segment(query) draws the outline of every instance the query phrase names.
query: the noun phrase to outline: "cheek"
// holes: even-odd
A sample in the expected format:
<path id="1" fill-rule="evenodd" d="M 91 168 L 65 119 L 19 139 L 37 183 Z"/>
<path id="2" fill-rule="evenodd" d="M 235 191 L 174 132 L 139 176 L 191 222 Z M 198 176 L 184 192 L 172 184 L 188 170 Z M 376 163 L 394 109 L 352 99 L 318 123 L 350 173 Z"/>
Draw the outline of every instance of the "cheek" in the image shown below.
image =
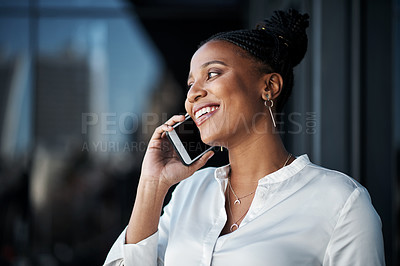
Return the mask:
<path id="1" fill-rule="evenodd" d="M 244 113 L 255 112 L 260 110 L 260 102 L 262 106 L 263 105 L 261 101 L 262 100 L 261 96 L 257 92 L 257 88 L 252 84 L 256 83 L 251 79 L 243 78 L 242 75 L 236 75 L 232 73 L 223 76 L 215 82 L 210 86 L 209 91 L 210 92 L 222 100 L 226 108 L 233 112 L 239 112 Z"/>
<path id="2" fill-rule="evenodd" d="M 185 109 L 188 114 L 191 109 L 191 105 L 186 97 L 185 103 L 184 106 L 185 104 Z"/>
<path id="3" fill-rule="evenodd" d="M 243 77 L 243 75 L 232 75 L 228 81 L 227 80 L 228 88 L 232 94 L 237 94 L 243 96 L 249 97 L 253 97 L 256 93 L 256 89 L 253 80 L 249 78 Z"/>
<path id="4" fill-rule="evenodd" d="M 226 106 L 227 112 L 231 120 L 236 121 L 240 120 L 242 124 L 243 123 L 247 124 L 252 122 L 255 116 L 257 116 L 265 111 L 264 105 L 260 96 L 259 98 L 256 93 L 254 93 L 243 91 L 237 92 L 239 91 L 233 91 L 227 99 Z"/>

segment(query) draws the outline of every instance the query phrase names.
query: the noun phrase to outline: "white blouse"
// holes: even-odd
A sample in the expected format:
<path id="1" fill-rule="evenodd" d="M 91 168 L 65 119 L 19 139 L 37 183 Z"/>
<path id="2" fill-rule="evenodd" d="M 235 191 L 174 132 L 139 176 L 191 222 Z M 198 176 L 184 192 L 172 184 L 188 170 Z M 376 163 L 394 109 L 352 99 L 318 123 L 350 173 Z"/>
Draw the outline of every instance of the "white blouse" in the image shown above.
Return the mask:
<path id="1" fill-rule="evenodd" d="M 232 233 L 220 236 L 227 219 L 225 208 L 225 198 L 224 193 L 227 186 L 227 177 L 229 166 L 199 170 L 194 175 L 183 181 L 176 187 L 170 202 L 165 208 L 159 224 L 159 230 L 151 236 L 136 244 L 125 244 L 125 230 L 111 248 L 104 265 L 136 265 L 145 266 L 149 265 L 184 266 L 212 265 L 217 266 L 235 265 L 268 266 L 329 265 L 374 266 L 385 265 L 380 218 L 372 206 L 367 190 L 357 182 L 345 174 L 312 164 L 307 155 L 302 155 L 290 164 L 260 179 L 253 201 L 248 212 L 237 230 Z"/>

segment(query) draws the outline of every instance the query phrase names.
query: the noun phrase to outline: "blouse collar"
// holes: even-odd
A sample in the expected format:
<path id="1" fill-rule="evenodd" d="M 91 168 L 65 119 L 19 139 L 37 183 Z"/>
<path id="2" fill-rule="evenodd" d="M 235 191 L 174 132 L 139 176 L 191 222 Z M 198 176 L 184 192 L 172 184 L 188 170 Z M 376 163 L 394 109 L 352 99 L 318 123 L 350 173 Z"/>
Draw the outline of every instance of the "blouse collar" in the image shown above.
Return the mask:
<path id="1" fill-rule="evenodd" d="M 276 171 L 265 176 L 258 181 L 259 185 L 278 183 L 284 181 L 293 176 L 302 170 L 306 165 L 310 163 L 310 161 L 307 154 L 303 154 L 295 159 L 292 163 L 286 166 L 281 168 Z M 228 178 L 228 176 L 230 169 L 230 164 L 217 168 L 214 173 L 215 178 L 220 181 L 223 181 Z"/>

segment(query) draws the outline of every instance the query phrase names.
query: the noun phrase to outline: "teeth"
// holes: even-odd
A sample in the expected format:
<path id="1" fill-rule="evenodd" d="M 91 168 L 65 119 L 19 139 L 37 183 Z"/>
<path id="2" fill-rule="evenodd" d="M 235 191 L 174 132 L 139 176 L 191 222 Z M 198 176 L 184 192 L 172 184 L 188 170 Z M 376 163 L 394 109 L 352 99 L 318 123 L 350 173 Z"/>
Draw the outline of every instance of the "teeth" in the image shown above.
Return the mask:
<path id="1" fill-rule="evenodd" d="M 204 114 L 215 111 L 216 110 L 220 107 L 218 106 L 214 106 L 210 107 L 205 107 L 199 110 L 195 113 L 195 117 L 196 119 L 203 115 Z"/>

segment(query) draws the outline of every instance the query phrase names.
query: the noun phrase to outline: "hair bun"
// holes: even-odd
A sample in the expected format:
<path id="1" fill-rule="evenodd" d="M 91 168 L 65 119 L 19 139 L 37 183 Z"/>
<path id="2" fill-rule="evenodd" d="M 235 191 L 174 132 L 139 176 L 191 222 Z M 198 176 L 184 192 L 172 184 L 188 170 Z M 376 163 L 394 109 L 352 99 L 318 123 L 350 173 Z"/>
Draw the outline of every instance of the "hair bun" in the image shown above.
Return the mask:
<path id="1" fill-rule="evenodd" d="M 309 25 L 309 14 L 301 14 L 296 10 L 290 8 L 287 12 L 283 11 L 274 11 L 274 15 L 269 19 L 265 19 L 262 23 L 257 24 L 256 29 L 259 30 L 264 30 L 269 33 L 274 35 L 274 36 L 279 42 L 282 47 L 282 44 L 287 47 L 290 61 L 292 62 L 292 66 L 298 65 L 301 61 L 306 53 L 308 42 L 306 31 Z"/>

